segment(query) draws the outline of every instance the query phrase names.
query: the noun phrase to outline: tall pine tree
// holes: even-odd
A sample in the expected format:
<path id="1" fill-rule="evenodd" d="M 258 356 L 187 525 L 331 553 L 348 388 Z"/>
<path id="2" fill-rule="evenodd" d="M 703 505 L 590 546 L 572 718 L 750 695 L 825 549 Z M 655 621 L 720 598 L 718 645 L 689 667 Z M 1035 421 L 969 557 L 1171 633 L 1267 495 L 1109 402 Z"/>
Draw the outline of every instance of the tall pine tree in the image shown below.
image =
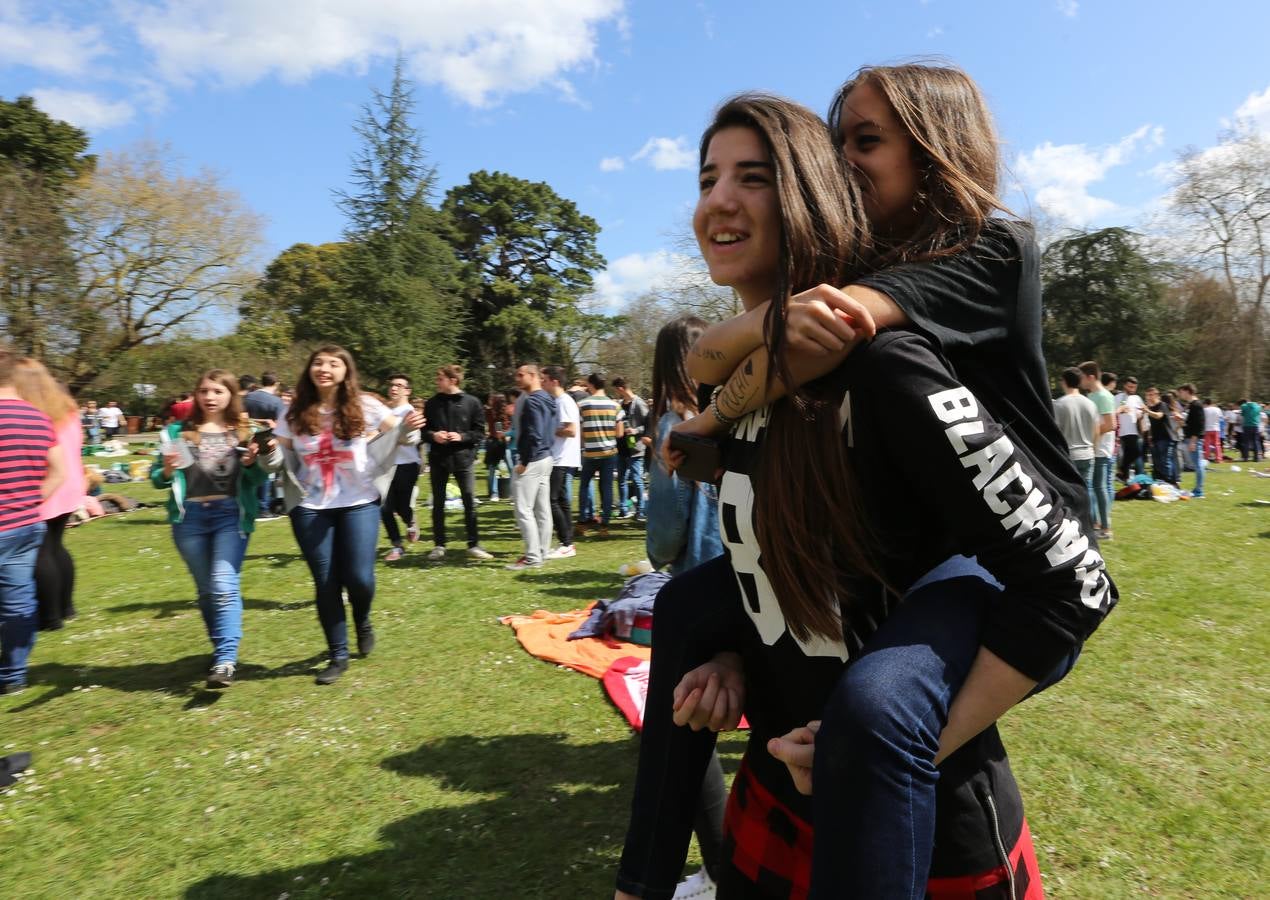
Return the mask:
<path id="1" fill-rule="evenodd" d="M 465 311 L 460 295 L 459 265 L 451 248 L 442 237 L 440 214 L 429 202 L 436 171 L 427 164 L 419 131 L 411 124 L 414 110 L 413 87 L 403 74 L 399 56 L 388 92 L 375 91 L 354 128 L 362 143 L 353 165 L 351 191 L 338 193 L 338 204 L 347 217 L 339 287 L 325 303 L 310 305 L 295 318 L 295 337 L 303 341 L 333 340 L 349 347 L 372 382 L 400 369 L 418 378 L 429 374 L 438 365 L 457 361 Z"/>

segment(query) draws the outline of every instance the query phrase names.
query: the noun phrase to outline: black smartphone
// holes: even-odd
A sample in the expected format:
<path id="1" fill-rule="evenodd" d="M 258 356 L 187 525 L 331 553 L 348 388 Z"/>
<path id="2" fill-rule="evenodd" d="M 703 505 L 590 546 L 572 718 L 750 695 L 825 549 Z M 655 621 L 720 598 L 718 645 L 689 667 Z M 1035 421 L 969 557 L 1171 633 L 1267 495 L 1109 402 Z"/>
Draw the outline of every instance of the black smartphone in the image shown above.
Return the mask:
<path id="1" fill-rule="evenodd" d="M 250 438 L 250 442 L 255 443 L 258 447 L 260 451 L 264 450 L 268 442 L 274 438 L 274 432 L 272 428 L 265 428 L 254 433 Z"/>
<path id="2" fill-rule="evenodd" d="M 684 453 L 684 460 L 676 471 L 676 475 L 700 482 L 713 483 L 716 479 L 716 474 L 722 466 L 720 445 L 718 441 L 708 438 L 671 431 L 669 438 L 670 449 Z"/>

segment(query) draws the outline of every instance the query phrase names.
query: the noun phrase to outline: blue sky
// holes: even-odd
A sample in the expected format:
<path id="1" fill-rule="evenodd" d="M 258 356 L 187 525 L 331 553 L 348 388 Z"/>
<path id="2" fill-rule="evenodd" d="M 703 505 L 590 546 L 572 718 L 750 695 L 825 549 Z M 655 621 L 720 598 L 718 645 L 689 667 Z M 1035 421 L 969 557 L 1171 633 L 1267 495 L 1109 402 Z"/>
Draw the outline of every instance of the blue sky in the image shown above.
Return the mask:
<path id="1" fill-rule="evenodd" d="M 141 138 L 166 142 L 189 169 L 211 167 L 268 221 L 262 262 L 293 243 L 338 240 L 343 224 L 331 192 L 345 186 L 356 143 L 350 127 L 373 86 L 386 87 L 399 48 L 417 85 L 417 122 L 443 191 L 482 167 L 548 183 L 601 223 L 599 247 L 610 263 L 598 282 L 602 302 L 614 308 L 683 265 L 682 237 L 695 194 L 695 143 L 715 104 L 743 88 L 775 91 L 824 111 L 835 87 L 860 65 L 938 54 L 966 68 L 986 90 L 1005 143 L 1005 161 L 1018 186 L 1008 199 L 1022 213 L 1038 208 L 1068 226 L 1136 224 L 1157 207 L 1166 193 L 1168 165 L 1181 148 L 1211 146 L 1223 126 L 1243 115 L 1270 132 L 1270 66 L 1265 65 L 1270 3 L 1248 0 L 1206 4 L 1136 0 L 898 0 L 776 3 L 661 0 L 153 0 L 0 2 L 0 97 L 33 94 L 43 109 L 90 131 L 96 153 L 122 149 Z"/>

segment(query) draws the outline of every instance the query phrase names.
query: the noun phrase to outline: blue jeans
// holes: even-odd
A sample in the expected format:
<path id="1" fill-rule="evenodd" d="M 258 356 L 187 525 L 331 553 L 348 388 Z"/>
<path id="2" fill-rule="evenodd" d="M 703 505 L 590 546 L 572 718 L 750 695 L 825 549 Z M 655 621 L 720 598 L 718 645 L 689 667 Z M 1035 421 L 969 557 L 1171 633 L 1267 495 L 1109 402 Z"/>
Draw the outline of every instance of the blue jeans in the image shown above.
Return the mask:
<path id="1" fill-rule="evenodd" d="M 42 521 L 0 532 L 0 684 L 7 686 L 20 686 L 26 683 L 27 659 L 35 643 L 37 627 L 37 605 L 35 581 L 35 568 L 37 555 L 45 534 L 46 526 Z"/>
<path id="2" fill-rule="evenodd" d="M 346 590 L 356 626 L 368 626 L 375 587 L 375 555 L 380 519 L 379 504 L 367 503 L 355 506 L 318 510 L 297 506 L 290 513 L 293 532 L 313 576 L 318 616 L 326 638 L 331 660 L 345 660 L 349 657 L 347 625 L 343 596 Z"/>
<path id="3" fill-rule="evenodd" d="M 939 772 L 934 760 L 950 706 L 979 651 L 984 615 L 1001 588 L 972 561 L 956 556 L 922 579 L 869 640 L 862 655 L 849 665 L 828 701 L 816 740 L 812 798 L 815 826 L 811 898 L 923 898 L 925 894 L 935 834 L 935 797 Z M 1062 679 L 1076 662 L 1078 648 L 1032 691 L 1033 695 Z"/>
<path id="4" fill-rule="evenodd" d="M 1154 480 L 1172 483 L 1176 483 L 1178 474 L 1174 471 L 1173 460 L 1174 442 L 1168 439 L 1155 439 L 1152 444 L 1152 475 Z"/>
<path id="5" fill-rule="evenodd" d="M 1093 489 L 1093 483 L 1092 479 L 1094 462 L 1093 458 L 1079 460 L 1072 460 L 1073 464 L 1085 485 L 1087 490 L 1091 521 L 1094 515 L 1095 504 Z"/>
<path id="6" fill-rule="evenodd" d="M 1114 498 L 1114 490 L 1112 482 L 1112 475 L 1115 459 L 1108 457 L 1095 457 L 1092 481 L 1093 504 L 1091 508 L 1091 518 L 1094 526 L 1110 530 L 1111 526 L 1110 508 Z"/>
<path id="7" fill-rule="evenodd" d="M 606 525 L 609 523 L 613 509 L 613 490 L 618 458 L 614 455 L 606 458 L 583 458 L 582 463 L 579 505 L 579 521 L 587 522 L 594 518 L 594 511 L 591 490 L 592 477 L 598 475 L 601 506 L 601 522 Z"/>
<path id="8" fill-rule="evenodd" d="M 1194 488 L 1191 496 L 1200 497 L 1204 496 L 1204 471 L 1206 463 L 1203 457 L 1202 439 L 1196 438 L 1187 438 L 1185 451 L 1187 458 L 1194 467 L 1196 479 Z"/>
<path id="9" fill-rule="evenodd" d="M 236 663 L 242 634 L 243 604 L 240 585 L 241 569 L 249 537 L 240 531 L 238 502 L 233 498 L 204 502 L 186 502 L 183 520 L 172 525 L 174 542 L 195 583 L 199 606 L 213 649 L 213 663 Z"/>
<path id="10" fill-rule="evenodd" d="M 623 512 L 627 511 L 627 499 L 633 501 L 631 509 L 636 516 L 644 516 L 643 503 L 644 479 L 643 467 L 644 456 L 620 457 L 618 478 L 619 492 L 619 505 Z"/>

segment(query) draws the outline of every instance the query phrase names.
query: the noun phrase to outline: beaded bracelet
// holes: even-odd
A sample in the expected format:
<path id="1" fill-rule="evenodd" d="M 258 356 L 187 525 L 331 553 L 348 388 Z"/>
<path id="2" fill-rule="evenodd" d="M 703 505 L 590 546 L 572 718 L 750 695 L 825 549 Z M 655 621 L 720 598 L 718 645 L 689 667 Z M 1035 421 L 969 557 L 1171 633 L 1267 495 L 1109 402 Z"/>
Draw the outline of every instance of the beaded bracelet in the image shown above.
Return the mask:
<path id="1" fill-rule="evenodd" d="M 717 402 L 717 397 L 724 386 L 720 385 L 715 387 L 712 393 L 708 407 L 710 411 L 718 422 L 724 426 L 730 426 L 734 424 L 737 419 L 725 415 L 719 410 Z"/>

